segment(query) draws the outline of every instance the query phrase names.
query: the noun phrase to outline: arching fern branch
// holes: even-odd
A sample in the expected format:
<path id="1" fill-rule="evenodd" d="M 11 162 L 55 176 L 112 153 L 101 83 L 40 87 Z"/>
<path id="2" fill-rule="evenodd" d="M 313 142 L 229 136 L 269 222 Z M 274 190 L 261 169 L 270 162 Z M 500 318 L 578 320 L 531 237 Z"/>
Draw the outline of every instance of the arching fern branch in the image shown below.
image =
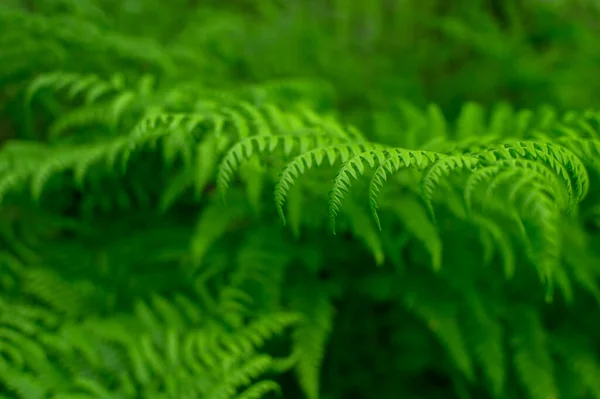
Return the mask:
<path id="1" fill-rule="evenodd" d="M 335 219 L 342 207 L 342 203 L 345 193 L 349 192 L 351 188 L 353 179 L 356 180 L 365 173 L 365 164 L 371 168 L 380 167 L 375 171 L 378 182 L 372 185 L 373 188 L 381 187 L 386 177 L 386 170 L 392 173 L 404 167 L 421 170 L 440 157 L 437 153 L 415 150 L 415 151 L 397 148 L 390 149 L 376 149 L 358 154 L 351 158 L 343 164 L 334 181 L 334 183 L 329 195 L 329 217 L 332 230 L 335 235 Z"/>
<path id="2" fill-rule="evenodd" d="M 519 141 L 515 142 L 508 142 L 501 145 L 488 151 L 482 152 L 479 156 L 489 162 L 495 162 L 504 159 L 513 159 L 522 158 L 536 160 L 544 163 L 563 179 L 570 179 L 573 189 L 574 201 L 577 203 L 583 199 L 589 190 L 589 180 L 586 168 L 578 157 L 569 150 L 556 144 L 544 142 Z"/>
<path id="3" fill-rule="evenodd" d="M 433 219 L 435 219 L 432 202 L 434 193 L 441 180 L 453 173 L 455 173 L 464 169 L 472 168 L 479 164 L 480 160 L 474 156 L 466 154 L 468 155 L 457 155 L 445 157 L 438 160 L 425 172 L 421 182 L 421 188 L 423 197 L 428 210 Z"/>
<path id="4" fill-rule="evenodd" d="M 432 199 L 433 194 L 441 178 L 457 171 L 467 168 L 472 169 L 480 166 L 490 166 L 502 161 L 518 159 L 527 159 L 540 162 L 548 167 L 564 180 L 568 191 L 568 209 L 572 209 L 575 203 L 580 202 L 585 196 L 589 188 L 589 179 L 585 167 L 579 158 L 567 149 L 551 143 L 541 143 L 525 141 L 515 141 L 502 144 L 477 153 L 451 156 L 440 160 L 432 165 L 423 178 L 422 183 L 423 196 L 429 208 L 433 215 Z"/>
<path id="5" fill-rule="evenodd" d="M 473 195 L 477 188 L 481 186 L 490 183 L 500 172 L 508 172 L 517 174 L 523 173 L 522 169 L 532 170 L 534 176 L 538 176 L 543 180 L 550 184 L 551 189 L 553 196 L 558 202 L 562 209 L 571 209 L 574 207 L 573 198 L 573 191 L 570 180 L 559 180 L 557 175 L 550 169 L 543 164 L 538 163 L 531 160 L 515 159 L 503 160 L 490 166 L 482 167 L 475 170 L 469 177 L 465 185 L 464 192 L 465 202 L 469 211 L 472 210 Z M 487 191 L 483 203 L 492 194 L 492 191 Z M 566 175 L 566 170 L 560 165 L 556 165 L 562 168 Z M 491 183 L 488 187 L 494 187 Z M 525 184 L 524 180 L 521 184 Z"/>
<path id="6" fill-rule="evenodd" d="M 82 74 L 63 72 L 54 72 L 40 75 L 30 82 L 26 91 L 24 100 L 26 109 L 29 109 L 33 100 L 37 93 L 48 88 L 53 92 L 58 92 L 65 91 L 67 98 L 74 101 L 78 96 L 83 96 L 84 104 L 90 104 L 95 103 L 98 99 L 107 94 L 124 90 L 126 87 L 124 75 L 119 74 L 115 74 L 108 81 L 95 74 L 82 75 Z"/>
<path id="7" fill-rule="evenodd" d="M 381 225 L 379 217 L 377 213 L 378 205 L 378 198 L 381 190 L 390 175 L 397 172 L 401 169 L 410 166 L 414 162 L 417 170 L 422 170 L 429 164 L 445 157 L 445 155 L 433 152 L 420 151 L 410 152 L 400 149 L 391 150 L 389 155 L 382 164 L 379 165 L 375 171 L 369 186 L 369 206 L 379 228 L 381 231 Z"/>
<path id="8" fill-rule="evenodd" d="M 342 144 L 319 148 L 314 149 L 299 155 L 286 165 L 281 173 L 274 190 L 274 197 L 277 211 L 284 224 L 287 223 L 283 209 L 289 192 L 301 175 L 313 168 L 321 166 L 325 159 L 329 160 L 329 165 L 332 166 L 337 162 L 347 162 L 351 157 L 369 150 L 383 147 L 377 144 L 365 143 L 366 144 L 357 143 L 355 144 Z"/>
<path id="9" fill-rule="evenodd" d="M 336 136 L 332 136 L 321 132 L 307 131 L 306 133 L 297 135 L 275 136 L 255 136 L 239 142 L 234 145 L 223 158 L 218 168 L 217 177 L 217 187 L 222 196 L 224 195 L 230 184 L 232 178 L 236 171 L 240 168 L 241 164 L 256 154 L 269 153 L 281 148 L 285 156 L 289 156 L 294 150 L 303 153 L 316 147 L 326 147 L 332 143 L 337 143 L 348 140 Z"/>

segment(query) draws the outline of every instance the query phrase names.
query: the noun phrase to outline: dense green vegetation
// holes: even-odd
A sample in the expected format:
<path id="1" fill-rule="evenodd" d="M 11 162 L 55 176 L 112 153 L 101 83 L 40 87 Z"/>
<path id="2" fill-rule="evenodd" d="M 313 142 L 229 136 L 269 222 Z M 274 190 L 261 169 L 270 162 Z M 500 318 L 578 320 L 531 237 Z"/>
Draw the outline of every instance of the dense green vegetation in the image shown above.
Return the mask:
<path id="1" fill-rule="evenodd" d="M 0 14 L 0 398 L 40 399 L 197 398 L 205 399 L 302 398 L 600 399 L 600 80 L 596 76 L 600 53 L 600 7 L 592 1 L 292 0 L 2 0 Z"/>

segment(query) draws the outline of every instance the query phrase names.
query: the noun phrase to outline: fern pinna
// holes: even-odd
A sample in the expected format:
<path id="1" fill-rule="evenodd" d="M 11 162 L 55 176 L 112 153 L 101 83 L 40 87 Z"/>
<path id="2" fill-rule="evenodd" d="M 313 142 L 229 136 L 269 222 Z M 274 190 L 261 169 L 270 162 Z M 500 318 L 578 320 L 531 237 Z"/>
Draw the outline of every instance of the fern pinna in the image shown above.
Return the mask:
<path id="1" fill-rule="evenodd" d="M 0 8 L 0 44 L 18 39 L 16 46 L 0 48 L 6 61 L 0 69 L 0 124 L 11 122 L 0 151 L 0 398 L 266 398 L 278 395 L 311 399 L 352 397 L 455 398 L 600 398 L 599 325 L 595 322 L 600 296 L 598 284 L 600 113 L 593 110 L 560 111 L 548 106 L 528 110 L 500 102 L 489 108 L 468 101 L 454 118 L 433 103 L 423 107 L 395 98 L 384 107 L 365 110 L 356 118 L 343 111 L 334 89 L 315 80 L 267 79 L 260 83 L 226 84 L 230 71 L 217 69 L 229 50 L 211 47 L 211 34 L 222 34 L 239 22 L 230 12 L 198 6 L 198 15 L 208 14 L 206 30 L 191 23 L 172 44 L 138 38 L 118 22 L 128 14 L 105 14 L 101 2 L 36 2 L 38 10 L 22 6 Z M 267 20 L 277 12 L 265 6 L 256 12 Z M 197 72 L 214 75 L 216 83 Z"/>

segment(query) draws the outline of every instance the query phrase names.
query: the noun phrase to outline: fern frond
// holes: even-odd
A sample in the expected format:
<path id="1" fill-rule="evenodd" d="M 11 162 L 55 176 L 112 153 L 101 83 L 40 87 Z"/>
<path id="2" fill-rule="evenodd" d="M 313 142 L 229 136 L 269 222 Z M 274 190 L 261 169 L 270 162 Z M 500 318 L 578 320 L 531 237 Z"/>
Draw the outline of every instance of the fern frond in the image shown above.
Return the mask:
<path id="1" fill-rule="evenodd" d="M 302 321 L 301 314 L 280 312 L 263 316 L 258 318 L 247 326 L 237 331 L 235 335 L 230 337 L 224 337 L 221 341 L 224 346 L 232 353 L 239 355 L 250 353 L 257 347 L 263 346 L 265 342 L 275 336 L 281 335 L 285 329 L 298 325 Z"/>
<path id="2" fill-rule="evenodd" d="M 347 207 L 349 221 L 352 231 L 366 246 L 371 252 L 374 258 L 376 265 L 381 266 L 385 262 L 385 257 L 382 243 L 377 230 L 368 214 L 361 209 L 361 207 L 350 202 Z"/>
<path id="3" fill-rule="evenodd" d="M 58 154 L 41 164 L 39 168 L 32 177 L 31 184 L 31 190 L 33 198 L 37 201 L 39 201 L 43 189 L 47 182 L 52 176 L 68 169 L 76 160 L 81 155 L 70 151 L 65 151 Z"/>
<path id="4" fill-rule="evenodd" d="M 415 238 L 421 242 L 431 257 L 431 264 L 434 271 L 439 271 L 442 266 L 443 244 L 438 230 L 428 217 L 427 211 L 422 204 L 416 198 L 407 196 L 393 201 L 389 206 L 396 216 L 398 216 L 403 225 Z"/>
<path id="5" fill-rule="evenodd" d="M 344 193 L 349 193 L 352 185 L 352 179 L 357 180 L 360 176 L 364 175 L 365 169 L 365 161 L 370 168 L 378 167 L 374 175 L 375 183 L 371 185 L 372 190 L 371 193 L 375 192 L 375 198 L 379 188 L 382 186 L 387 176 L 387 172 L 395 172 L 403 167 L 421 170 L 437 159 L 438 155 L 435 153 L 430 153 L 426 151 L 414 151 L 397 148 L 390 149 L 377 149 L 364 152 L 353 157 L 343 164 L 335 179 L 329 197 L 329 214 L 332 231 L 335 233 L 335 219 L 341 208 L 344 197 Z M 375 209 L 372 201 L 371 208 Z"/>
<path id="6" fill-rule="evenodd" d="M 347 162 L 351 157 L 369 150 L 383 147 L 373 144 L 365 144 L 358 143 L 354 144 L 342 144 L 326 147 L 315 148 L 298 156 L 288 163 L 282 171 L 275 187 L 274 193 L 276 208 L 279 215 L 284 224 L 286 223 L 285 215 L 283 209 L 289 191 L 300 177 L 312 168 L 321 166 L 325 158 L 329 161 L 329 165 L 332 166 L 337 162 Z"/>
<path id="7" fill-rule="evenodd" d="M 113 115 L 109 108 L 106 104 L 95 104 L 91 106 L 85 106 L 71 111 L 62 116 L 54 122 L 48 132 L 48 138 L 51 140 L 55 140 L 63 135 L 70 130 L 87 127 L 95 125 L 104 126 L 112 129 L 115 125 L 113 122 Z"/>
<path id="8" fill-rule="evenodd" d="M 487 127 L 485 123 L 485 110 L 481 105 L 471 102 L 465 104 L 462 108 L 456 124 L 456 137 L 460 140 L 470 137 L 474 137 L 486 131 Z"/>
<path id="9" fill-rule="evenodd" d="M 213 201 L 207 208 L 203 210 L 198 219 L 193 237 L 191 241 L 191 251 L 192 261 L 196 268 L 200 266 L 205 255 L 213 243 L 223 235 L 231 225 L 245 210 L 243 207 L 239 206 L 232 208 L 226 209 L 222 203 Z"/>
<path id="10" fill-rule="evenodd" d="M 421 186 L 422 193 L 424 200 L 429 212 L 433 217 L 434 213 L 432 203 L 433 199 L 433 195 L 440 181 L 451 174 L 466 168 L 472 168 L 478 165 L 480 161 L 477 158 L 470 155 L 458 155 L 454 156 L 443 157 L 435 161 L 424 175 L 422 179 Z"/>
<path id="11" fill-rule="evenodd" d="M 527 233 L 521 223 L 523 219 L 532 221 L 538 229 L 537 239 L 535 239 L 536 247 L 530 255 L 533 259 L 543 281 L 548 283 L 548 294 L 550 297 L 554 281 L 553 276 L 558 277 L 565 295 L 570 298 L 569 290 L 566 281 L 560 282 L 561 269 L 560 268 L 560 232 L 559 228 L 560 218 L 560 208 L 555 199 L 561 192 L 557 194 L 555 190 L 562 190 L 562 187 L 554 187 L 548 182 L 548 178 L 536 169 L 527 169 L 516 166 L 511 168 L 497 170 L 496 177 L 492 179 L 487 188 L 482 202 L 485 207 L 500 211 L 504 215 L 515 221 L 521 229 L 522 236 L 527 238 Z M 504 195 L 506 200 L 496 200 L 503 195 L 494 195 L 494 191 L 501 185 L 505 185 L 508 191 Z"/>
<path id="12" fill-rule="evenodd" d="M 550 143 L 523 141 L 517 142 L 509 142 L 491 150 L 485 154 L 480 155 L 487 160 L 492 160 L 512 159 L 522 157 L 524 158 L 529 157 L 534 160 L 539 160 L 545 163 L 557 174 L 564 179 L 570 179 L 574 192 L 576 203 L 580 202 L 586 195 L 589 189 L 589 179 L 587 171 L 585 167 L 579 158 L 569 150 L 563 147 Z M 567 175 L 563 174 L 566 169 Z"/>
<path id="13" fill-rule="evenodd" d="M 598 160 L 600 153 L 600 139 L 595 138 L 593 139 L 583 139 L 579 137 L 561 137 L 557 141 L 568 148 L 584 161 L 592 166 L 597 170 L 600 170 L 600 163 Z"/>
<path id="14" fill-rule="evenodd" d="M 210 119 L 209 115 L 192 113 L 174 113 L 158 112 L 146 116 L 137 123 L 130 135 L 130 140 L 137 142 L 150 132 L 160 127 L 164 127 L 165 133 L 182 128 L 187 132 L 191 132 L 199 125 Z M 217 135 L 219 132 L 217 129 L 216 131 Z"/>
<path id="15" fill-rule="evenodd" d="M 510 278 L 514 276 L 515 270 L 515 258 L 514 249 L 510 238 L 506 232 L 502 229 L 492 220 L 484 215 L 476 214 L 472 214 L 470 218 L 471 221 L 485 231 L 489 233 L 498 246 L 503 262 L 503 270 L 506 278 Z M 486 258 L 490 258 L 494 255 L 490 253 Z"/>
<path id="16" fill-rule="evenodd" d="M 280 385 L 273 381 L 265 380 L 254 384 L 236 396 L 235 399 L 258 399 L 263 398 L 266 394 L 271 393 L 278 394 L 276 395 L 281 396 L 281 390 Z"/>
<path id="17" fill-rule="evenodd" d="M 474 357 L 481 365 L 485 376 L 491 385 L 491 390 L 494 396 L 498 398 L 503 396 L 507 379 L 506 350 L 504 342 L 504 332 L 501 324 L 491 312 L 483 306 L 484 301 L 476 295 L 472 294 L 467 294 L 467 306 L 469 307 L 467 328 L 470 330 L 469 339 L 470 343 L 474 348 Z"/>
<path id="18" fill-rule="evenodd" d="M 274 151 L 281 146 L 285 156 L 289 156 L 295 149 L 302 153 L 307 151 L 316 147 L 325 147 L 338 140 L 330 135 L 319 133 L 308 132 L 306 134 L 294 136 L 254 136 L 239 142 L 234 145 L 223 158 L 218 168 L 217 177 L 217 187 L 219 192 L 224 195 L 234 174 L 240 167 L 243 162 L 249 159 L 254 155 Z"/>
<path id="19" fill-rule="evenodd" d="M 60 91 L 66 91 L 67 97 L 72 100 L 83 93 L 85 93 L 85 104 L 91 104 L 104 95 L 111 92 L 122 91 L 125 87 L 125 81 L 123 76 L 118 74 L 114 75 L 110 80 L 106 80 L 94 74 L 84 75 L 74 73 L 60 72 L 43 74 L 31 81 L 27 88 L 25 96 L 25 104 L 26 108 L 30 108 L 32 100 L 37 93 L 44 89 L 50 89 L 55 92 Z"/>
<path id="20" fill-rule="evenodd" d="M 292 306 L 304 316 L 304 321 L 295 328 L 292 336 L 293 340 L 294 350 L 299 356 L 295 370 L 301 387 L 308 399 L 318 399 L 320 395 L 320 370 L 322 366 L 326 345 L 333 326 L 333 309 L 329 299 L 325 293 L 316 292 L 311 295 L 295 296 Z"/>
<path id="21" fill-rule="evenodd" d="M 380 219 L 377 213 L 378 205 L 378 198 L 381 190 L 390 175 L 397 172 L 402 168 L 412 167 L 416 167 L 417 170 L 421 170 L 428 166 L 430 163 L 435 162 L 444 157 L 444 155 L 439 153 L 423 151 L 408 151 L 400 149 L 389 150 L 389 155 L 384 162 L 379 165 L 375 171 L 369 186 L 369 203 L 372 214 L 375 219 L 379 229 L 381 229 Z"/>
<path id="22" fill-rule="evenodd" d="M 548 295 L 551 296 L 553 278 L 558 270 L 560 273 L 561 250 L 560 219 L 560 211 L 548 195 L 544 192 L 544 188 L 540 183 L 536 188 L 527 191 L 522 200 L 524 209 L 523 211 L 525 215 L 531 215 L 538 224 L 541 236 L 540 243 L 541 248 L 538 253 L 536 265 L 540 272 L 540 276 L 548 285 Z M 565 289 L 565 294 L 570 290 Z M 567 287 L 563 285 L 563 289 Z"/>
<path id="23" fill-rule="evenodd" d="M 268 372 L 272 361 L 271 357 L 264 355 L 257 355 L 245 361 L 240 367 L 233 370 L 226 370 L 223 380 L 206 394 L 206 397 L 212 399 L 227 399 L 235 397 L 236 392 L 238 388 L 249 385 L 256 379 Z"/>
<path id="24" fill-rule="evenodd" d="M 223 153 L 225 149 L 229 146 L 229 139 L 224 136 L 216 137 L 218 136 L 209 135 L 197 145 L 196 154 L 195 177 L 195 190 L 196 198 L 200 199 L 203 191 L 212 180 L 214 176 L 218 163 L 218 156 Z"/>
<path id="25" fill-rule="evenodd" d="M 564 190 L 556 174 L 550 169 L 544 165 L 531 160 L 517 159 L 511 159 L 497 162 L 490 166 L 479 168 L 470 175 L 465 185 L 464 193 L 465 201 L 468 210 L 472 210 L 472 198 L 477 187 L 482 184 L 490 183 L 489 187 L 495 187 L 500 183 L 513 176 L 524 173 L 529 175 L 531 178 L 540 180 L 550 183 L 551 191 L 562 207 L 571 209 L 575 206 L 573 192 L 570 179 L 562 180 L 566 186 L 567 195 L 565 199 Z M 509 202 L 515 196 L 519 186 L 514 186 L 509 196 Z M 566 175 L 566 169 L 561 165 L 557 165 L 564 173 L 562 176 Z M 498 175 L 502 172 L 506 172 L 510 175 L 502 175 L 503 179 Z M 486 191 L 486 199 L 492 195 L 490 191 Z M 498 180 L 491 181 L 497 176 Z"/>
<path id="26" fill-rule="evenodd" d="M 174 205 L 178 198 L 189 188 L 193 185 L 194 181 L 193 170 L 187 169 L 176 175 L 170 182 L 163 192 L 159 201 L 158 209 L 162 214 Z"/>

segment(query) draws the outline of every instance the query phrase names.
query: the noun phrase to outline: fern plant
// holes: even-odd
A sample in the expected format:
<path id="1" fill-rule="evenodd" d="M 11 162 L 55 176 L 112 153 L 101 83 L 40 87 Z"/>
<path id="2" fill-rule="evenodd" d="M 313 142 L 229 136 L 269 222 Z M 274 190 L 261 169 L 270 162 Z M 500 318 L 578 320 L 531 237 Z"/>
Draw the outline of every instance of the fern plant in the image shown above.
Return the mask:
<path id="1" fill-rule="evenodd" d="M 150 0 L 125 2 L 118 11 L 110 0 L 19 0 L 0 7 L 0 53 L 5 61 L 0 70 L 0 280 L 0 396 L 12 398 L 266 398 L 281 394 L 287 398 L 395 397 L 416 398 L 600 398 L 597 313 L 600 297 L 598 259 L 600 113 L 588 107 L 592 95 L 577 100 L 540 72 L 555 54 L 571 54 L 585 74 L 587 64 L 550 27 L 546 33 L 551 48 L 541 61 L 523 56 L 512 69 L 491 67 L 532 50 L 526 19 L 562 26 L 578 52 L 592 51 L 590 27 L 577 28 L 553 14 L 560 10 L 580 17 L 582 6 L 477 2 L 470 9 L 433 2 L 328 2 L 202 3 L 177 1 L 168 20 L 163 7 Z M 504 87 L 510 94 L 492 98 L 461 83 L 464 73 L 445 80 L 446 90 L 427 88 L 415 71 L 430 51 L 439 57 L 442 77 L 455 61 L 446 50 L 476 51 L 464 74 L 487 67 L 488 87 Z M 424 43 L 435 46 L 402 65 L 392 54 Z M 529 78 L 537 96 L 515 100 L 513 85 Z M 425 38 L 395 43 L 390 37 L 411 28 Z M 292 53 L 291 43 L 314 43 Z M 406 74 L 389 73 L 396 62 Z M 366 57 L 381 48 L 382 56 Z M 581 82 L 574 74 L 567 82 Z"/>

